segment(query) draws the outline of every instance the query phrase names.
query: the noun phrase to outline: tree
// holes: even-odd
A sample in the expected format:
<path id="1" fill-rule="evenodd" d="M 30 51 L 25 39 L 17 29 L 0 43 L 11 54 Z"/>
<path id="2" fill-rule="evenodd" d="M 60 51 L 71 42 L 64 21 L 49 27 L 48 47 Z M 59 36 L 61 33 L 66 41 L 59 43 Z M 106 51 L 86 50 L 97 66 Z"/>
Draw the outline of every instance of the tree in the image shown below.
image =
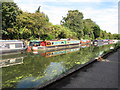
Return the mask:
<path id="1" fill-rule="evenodd" d="M 113 34 L 114 39 L 120 40 L 120 34 Z"/>
<path id="2" fill-rule="evenodd" d="M 77 34 L 77 36 L 80 40 L 82 38 L 84 33 L 83 32 L 83 14 L 77 10 L 71 10 L 69 11 L 68 12 L 67 17 L 63 17 L 63 19 L 61 21 L 61 25 L 62 25 L 69 28 L 72 32 L 76 32 Z"/>
<path id="3" fill-rule="evenodd" d="M 40 13 L 40 7 L 41 7 L 40 5 L 36 11 L 36 13 Z"/>
<path id="4" fill-rule="evenodd" d="M 96 23 L 94 22 L 90 19 L 85 19 L 83 22 L 84 27 L 83 31 L 84 33 L 84 37 L 85 35 L 84 39 L 94 39 L 94 34 L 93 31 L 94 33 L 94 28 L 92 27 L 96 26 Z"/>
<path id="5" fill-rule="evenodd" d="M 18 7 L 16 4 L 17 3 L 11 2 L 3 2 L 2 5 L 2 28 L 3 34 L 2 32 L 3 38 L 3 39 L 10 38 L 12 39 L 13 33 L 11 33 L 12 29 L 16 24 L 16 17 L 22 13 L 22 12 Z"/>
<path id="6" fill-rule="evenodd" d="M 100 37 L 103 38 L 104 38 L 103 30 L 100 30 Z"/>
<path id="7" fill-rule="evenodd" d="M 0 2 L 3 2 L 1 3 L 6 2 L 13 2 L 13 0 L 0 0 Z"/>
<path id="8" fill-rule="evenodd" d="M 112 34 L 109 32 L 108 35 L 109 39 L 113 39 L 114 38 Z"/>
<path id="9" fill-rule="evenodd" d="M 101 37 L 100 36 L 100 27 L 97 25 L 93 27 L 93 31 L 95 38 Z"/>
<path id="10" fill-rule="evenodd" d="M 70 29 L 69 31 L 69 28 L 59 25 L 52 25 L 48 27 L 46 31 L 47 31 L 46 34 L 49 35 L 50 35 L 55 38 L 52 39 L 56 39 L 67 38 L 75 38 L 76 37 L 76 33 L 71 31 Z"/>
<path id="11" fill-rule="evenodd" d="M 31 13 L 23 12 L 21 15 L 17 16 L 17 26 L 20 33 L 22 29 L 20 28 L 24 28 L 24 32 L 22 32 L 27 34 L 25 35 L 28 35 L 29 39 L 30 37 L 35 38 L 40 38 L 41 36 L 40 35 L 44 34 L 46 29 L 44 28 L 49 24 L 49 20 L 47 16 L 43 13 Z M 29 33 L 25 33 L 27 32 L 29 32 Z"/>

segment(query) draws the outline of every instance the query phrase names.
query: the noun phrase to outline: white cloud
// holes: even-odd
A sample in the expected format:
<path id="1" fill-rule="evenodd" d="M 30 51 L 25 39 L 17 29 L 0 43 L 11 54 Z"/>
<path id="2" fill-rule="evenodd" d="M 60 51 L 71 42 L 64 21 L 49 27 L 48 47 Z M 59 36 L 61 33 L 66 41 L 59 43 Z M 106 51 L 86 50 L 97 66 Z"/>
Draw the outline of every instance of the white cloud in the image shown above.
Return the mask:
<path id="1" fill-rule="evenodd" d="M 60 24 L 60 20 L 62 20 L 62 16 L 65 16 L 67 13 L 69 9 L 70 8 L 58 7 L 45 7 L 47 8 L 42 10 L 49 16 L 50 20 L 50 22 L 52 22 L 54 24 Z"/>
<path id="2" fill-rule="evenodd" d="M 91 3 L 96 2 L 118 2 L 120 0 L 37 0 L 37 2 L 87 2 Z"/>
<path id="3" fill-rule="evenodd" d="M 119 2 L 119 0 L 13 0 L 16 2 L 20 2 L 18 3 L 23 2 L 29 2 L 27 3 L 32 2 L 37 3 L 35 2 L 39 3 L 50 2 L 57 2 L 55 3 L 64 2 L 70 2 L 68 3 L 72 2 L 70 3 L 75 2 L 79 2 L 83 3 L 81 2 L 90 3 L 94 3 L 107 2 Z"/>
<path id="4" fill-rule="evenodd" d="M 85 19 L 90 18 L 98 24 L 102 30 L 106 30 L 108 32 L 114 33 L 118 33 L 118 16 L 117 12 L 118 14 L 117 8 L 111 8 L 100 10 L 93 8 L 87 7 L 83 9 L 79 8 L 77 9 L 81 12 L 82 12 L 85 18 Z M 74 10 L 74 8 L 70 8 L 58 7 L 49 7 L 47 6 L 45 10 L 43 10 L 49 17 L 51 22 L 54 24 L 60 24 L 60 20 L 62 20 L 62 16 L 66 16 L 67 15 L 67 11 L 70 10 Z"/>
<path id="5" fill-rule="evenodd" d="M 101 28 L 102 29 L 107 31 L 108 32 L 114 33 L 118 33 L 118 13 L 117 8 L 114 8 L 110 9 L 112 8 L 101 10 L 91 8 L 87 8 L 82 11 L 84 14 L 85 18 L 90 18 L 98 24 Z"/>
<path id="6" fill-rule="evenodd" d="M 36 0 L 38 1 L 29 0 L 21 1 L 19 0 L 18 6 L 23 10 L 26 11 L 31 12 L 35 12 L 35 11 L 38 7 L 39 5 L 43 6 L 41 7 L 41 11 L 42 11 L 46 14 L 47 14 L 50 20 L 53 24 L 60 24 L 60 20 L 62 20 L 62 16 L 66 16 L 69 9 L 70 10 L 74 10 L 78 9 L 79 11 L 83 13 L 85 18 L 90 18 L 98 24 L 101 28 L 102 29 L 107 31 L 108 32 L 114 33 L 118 33 L 118 9 L 117 11 L 118 7 L 117 6 L 109 8 L 100 9 L 99 7 L 99 9 L 88 6 L 85 6 L 84 8 L 80 6 L 76 8 L 76 6 L 66 7 L 68 6 L 60 6 L 48 5 L 47 3 L 47 5 L 43 2 L 63 2 L 61 1 L 66 2 L 108 2 L 106 1 L 112 2 L 116 2 L 119 0 Z M 18 0 L 14 0 L 17 2 L 18 2 Z M 94 4 L 93 5 L 94 7 Z"/>

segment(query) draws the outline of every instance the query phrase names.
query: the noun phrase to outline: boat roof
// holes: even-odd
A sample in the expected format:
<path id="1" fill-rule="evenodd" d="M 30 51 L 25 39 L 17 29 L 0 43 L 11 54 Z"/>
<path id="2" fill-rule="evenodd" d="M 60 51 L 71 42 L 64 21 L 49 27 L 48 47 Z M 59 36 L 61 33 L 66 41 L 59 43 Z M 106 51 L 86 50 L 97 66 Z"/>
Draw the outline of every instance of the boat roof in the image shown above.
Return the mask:
<path id="1" fill-rule="evenodd" d="M 0 40 L 0 42 L 22 42 L 22 40 Z"/>
<path id="2" fill-rule="evenodd" d="M 30 42 L 42 42 L 39 40 L 30 40 Z"/>

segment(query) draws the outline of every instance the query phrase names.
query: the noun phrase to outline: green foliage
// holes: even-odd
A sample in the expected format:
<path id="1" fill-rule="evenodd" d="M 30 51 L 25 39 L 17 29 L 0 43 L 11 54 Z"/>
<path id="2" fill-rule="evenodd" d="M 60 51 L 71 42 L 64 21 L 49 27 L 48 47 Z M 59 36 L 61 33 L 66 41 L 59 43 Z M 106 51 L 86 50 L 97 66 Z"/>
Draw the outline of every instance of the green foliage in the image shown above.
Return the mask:
<path id="1" fill-rule="evenodd" d="M 57 39 L 66 38 L 74 38 L 76 35 L 76 33 L 71 31 L 66 27 L 59 25 L 53 25 L 49 27 L 49 33 Z"/>
<path id="2" fill-rule="evenodd" d="M 81 39 L 82 38 L 84 33 L 83 32 L 83 14 L 77 10 L 72 10 L 68 11 L 67 17 L 63 17 L 63 20 L 61 20 L 61 25 L 62 25 L 69 28 L 70 30 L 77 33 L 77 38 Z"/>
<path id="3" fill-rule="evenodd" d="M 108 35 L 109 39 L 114 39 L 113 35 L 109 32 Z"/>
<path id="4" fill-rule="evenodd" d="M 3 39 L 5 35 L 5 37 L 8 36 L 6 37 L 11 38 L 13 36 L 12 29 L 16 24 L 16 17 L 23 12 L 18 8 L 19 7 L 15 4 L 17 3 L 11 2 L 3 2 L 2 5 L 2 23 L 3 37 Z M 12 32 L 9 32 L 11 29 Z"/>
<path id="5" fill-rule="evenodd" d="M 113 34 L 114 39 L 120 40 L 120 34 Z"/>
<path id="6" fill-rule="evenodd" d="M 1 3 L 6 2 L 13 2 L 13 0 L 0 0 L 0 2 L 3 2 Z"/>
<path id="7" fill-rule="evenodd" d="M 95 38 L 101 37 L 100 36 L 100 27 L 97 25 L 93 27 L 93 31 Z"/>
<path id="8" fill-rule="evenodd" d="M 100 30 L 100 37 L 103 39 L 118 39 L 119 41 L 120 37 L 120 34 L 112 34 L 109 32 L 108 34 L 106 31 L 102 30 Z"/>
<path id="9" fill-rule="evenodd" d="M 83 28 L 84 35 L 84 39 L 94 39 L 94 28 L 92 27 L 96 26 L 96 23 L 94 22 L 90 19 L 86 19 L 83 21 L 84 29 Z"/>
<path id="10" fill-rule="evenodd" d="M 120 41 L 117 41 L 119 42 L 115 44 L 116 48 L 120 48 Z"/>
<path id="11" fill-rule="evenodd" d="M 42 36 L 41 34 L 41 39 L 44 40 L 51 40 L 56 38 L 52 35 L 47 34 L 43 34 Z"/>
<path id="12" fill-rule="evenodd" d="M 24 13 L 18 16 L 17 19 L 17 25 L 19 32 L 20 30 L 19 34 L 20 32 L 23 33 L 22 35 L 26 34 L 28 36 L 25 38 L 31 37 L 29 36 L 33 35 L 33 37 L 37 38 L 41 37 L 39 36 L 45 33 L 45 29 L 44 26 L 45 28 L 48 23 L 48 21 L 49 21 L 47 16 L 43 13 L 30 13 L 24 12 Z M 24 32 L 21 32 L 21 28 L 25 28 Z"/>
<path id="13" fill-rule="evenodd" d="M 48 38 L 47 36 L 46 40 L 51 40 L 55 39 L 55 36 L 53 35 L 49 35 L 48 33 Z"/>
<path id="14" fill-rule="evenodd" d="M 40 5 L 36 11 L 36 13 L 40 13 L 40 7 L 41 7 Z"/>

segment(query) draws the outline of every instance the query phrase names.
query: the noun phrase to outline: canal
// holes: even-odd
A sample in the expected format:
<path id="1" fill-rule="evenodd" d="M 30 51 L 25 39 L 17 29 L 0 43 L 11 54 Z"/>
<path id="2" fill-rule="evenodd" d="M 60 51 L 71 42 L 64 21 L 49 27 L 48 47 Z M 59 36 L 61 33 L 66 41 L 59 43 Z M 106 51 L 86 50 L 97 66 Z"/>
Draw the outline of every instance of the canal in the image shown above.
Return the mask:
<path id="1" fill-rule="evenodd" d="M 17 54 L 18 53 L 7 55 L 3 55 L 1 60 L 0 61 L 0 67 L 2 67 L 2 89 L 7 88 L 34 88 L 41 87 L 48 84 L 48 82 L 50 83 L 56 80 L 60 77 L 65 75 L 68 71 L 69 72 L 77 67 L 83 66 L 85 64 L 89 62 L 95 58 L 106 53 L 110 51 L 116 47 L 116 44 L 112 44 L 104 45 L 102 44 L 95 46 L 87 44 L 88 45 L 84 45 L 76 46 L 71 48 L 51 50 L 47 51 L 28 52 L 24 52 Z"/>

